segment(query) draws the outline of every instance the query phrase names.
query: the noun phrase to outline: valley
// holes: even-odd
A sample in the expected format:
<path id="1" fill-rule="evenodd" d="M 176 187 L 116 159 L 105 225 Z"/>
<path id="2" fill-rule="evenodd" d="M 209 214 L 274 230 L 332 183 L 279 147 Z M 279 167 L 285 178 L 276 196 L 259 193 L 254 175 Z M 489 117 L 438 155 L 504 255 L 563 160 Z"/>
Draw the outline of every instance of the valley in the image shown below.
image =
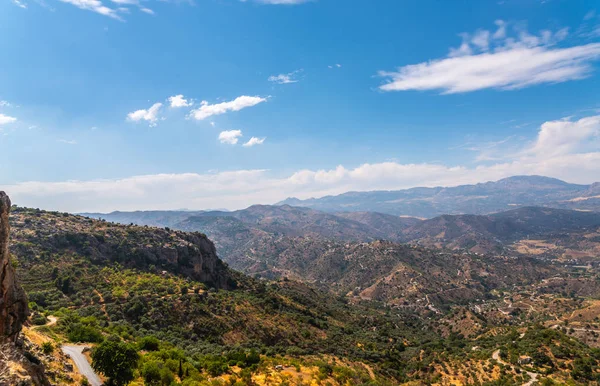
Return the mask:
<path id="1" fill-rule="evenodd" d="M 130 384 L 152 384 L 153 374 L 181 385 L 257 385 L 280 384 L 316 385 L 519 384 L 598 384 L 600 365 L 600 266 L 597 253 L 600 249 L 600 215 L 592 212 L 529 206 L 486 215 L 460 214 L 423 219 L 371 212 L 328 213 L 309 208 L 261 205 L 238 211 L 126 212 L 79 215 L 16 207 L 11 208 L 10 252 L 29 300 L 30 318 L 22 333 L 31 356 L 47 369 L 48 384 L 73 384 L 83 377 L 58 348 L 86 344 L 92 354 L 111 341 L 134 349 L 139 357 Z M 44 354 L 43 347 L 54 347 L 52 354 Z"/>

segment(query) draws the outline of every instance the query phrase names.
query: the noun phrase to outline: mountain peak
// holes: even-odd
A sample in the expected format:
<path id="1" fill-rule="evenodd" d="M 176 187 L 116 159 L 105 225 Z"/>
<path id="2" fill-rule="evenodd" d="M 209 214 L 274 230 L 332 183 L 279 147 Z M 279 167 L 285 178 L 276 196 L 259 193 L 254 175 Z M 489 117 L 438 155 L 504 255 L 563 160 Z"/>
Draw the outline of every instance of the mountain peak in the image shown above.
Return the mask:
<path id="1" fill-rule="evenodd" d="M 495 183 L 518 182 L 524 182 L 534 184 L 550 184 L 564 186 L 572 185 L 562 180 L 550 177 L 543 176 L 537 175 L 519 175 L 517 176 L 513 176 L 501 179 Z"/>

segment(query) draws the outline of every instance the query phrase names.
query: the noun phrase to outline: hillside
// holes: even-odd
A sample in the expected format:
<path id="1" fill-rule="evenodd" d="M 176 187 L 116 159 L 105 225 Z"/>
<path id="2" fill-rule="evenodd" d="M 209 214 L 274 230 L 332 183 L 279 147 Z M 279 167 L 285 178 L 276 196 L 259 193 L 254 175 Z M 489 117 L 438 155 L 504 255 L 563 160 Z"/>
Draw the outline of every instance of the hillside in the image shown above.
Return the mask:
<path id="1" fill-rule="evenodd" d="M 127 226 L 119 226 L 109 223 L 66 214 L 46 212 L 37 210 L 16 208 L 12 213 L 13 239 L 12 253 L 18 256 L 39 256 L 47 259 L 54 255 L 70 253 L 86 257 L 92 264 L 119 264 L 128 268 L 166 270 L 192 278 L 218 288 L 230 288 L 236 285 L 231 273 L 217 256 L 214 244 L 202 233 L 189 233 L 156 228 Z"/>
<path id="2" fill-rule="evenodd" d="M 413 308 L 419 308 L 415 302 L 425 300 L 426 295 L 437 295 L 430 300 L 441 307 L 486 297 L 486 293 L 494 288 L 502 288 L 534 282 L 555 273 L 555 269 L 535 260 L 479 256 L 467 253 L 455 253 L 380 241 L 368 243 L 346 243 L 306 238 L 279 238 L 259 247 L 251 245 L 244 254 L 235 256 L 234 264 L 247 273 L 268 278 L 287 277 L 291 279 L 308 282 L 333 291 L 339 294 L 362 299 L 372 299 L 398 305 L 409 305 Z"/>
<path id="3" fill-rule="evenodd" d="M 201 230 L 210 236 L 215 232 L 222 234 L 232 231 L 242 233 L 250 231 L 289 236 L 315 236 L 329 238 L 349 240 L 371 240 L 379 238 L 389 238 L 386 228 L 377 226 L 386 221 L 395 228 L 398 226 L 403 227 L 416 221 L 378 214 L 372 214 L 371 217 L 378 216 L 379 220 L 370 220 L 363 216 L 348 213 L 336 215 L 306 208 L 293 207 L 288 205 L 277 206 L 263 205 L 254 205 L 246 209 L 228 212 L 222 211 L 188 212 L 115 212 L 106 214 L 94 213 L 83 213 L 82 215 L 93 218 L 100 218 L 124 224 L 134 223 L 140 225 L 168 227 L 189 231 Z M 391 229 L 391 235 L 398 229 Z"/>
<path id="4" fill-rule="evenodd" d="M 292 198 L 283 201 L 279 204 L 310 208 L 330 212 L 361 211 L 378 212 L 396 215 L 404 215 L 425 218 L 431 218 L 446 214 L 487 214 L 511 209 L 522 206 L 545 206 L 569 209 L 582 209 L 600 211 L 597 193 L 597 184 L 589 185 L 578 185 L 551 178 L 538 176 L 516 176 L 503 179 L 498 181 L 452 187 L 416 188 L 394 191 L 350 192 L 339 195 L 303 200 Z"/>
<path id="5" fill-rule="evenodd" d="M 519 384 L 528 379 L 517 359 L 523 353 L 542 358 L 527 370 L 560 383 L 593 384 L 597 377 L 585 369 L 598 367 L 600 356 L 592 347 L 597 342 L 587 337 L 591 347 L 572 337 L 582 333 L 577 330 L 563 332 L 540 324 L 565 318 L 584 305 L 577 294 L 594 297 L 600 294 L 589 285 L 598 278 L 575 275 L 560 267 L 527 258 L 514 259 L 435 250 L 380 241 L 365 243 L 277 235 L 272 244 L 281 254 L 268 253 L 271 260 L 247 267 L 254 270 L 261 264 L 290 278 L 276 281 L 256 280 L 234 272 L 214 256 L 212 244 L 202 234 L 110 223 L 61 213 L 15 208 L 11 220 L 13 227 L 11 250 L 33 311 L 31 322 L 40 326 L 27 327 L 25 333 L 36 361 L 46 368 L 53 383 L 72 384 L 81 377 L 68 369 L 68 359 L 51 348 L 69 341 L 97 345 L 101 342 L 119 342 L 137 351 L 141 358 L 133 375 L 135 384 L 146 384 L 152 367 L 165 379 L 189 386 L 224 384 L 251 385 L 257 384 L 392 385 L 413 381 L 426 384 L 473 383 Z M 500 349 L 510 367 L 498 363 L 493 354 Z M 200 262 L 213 262 L 199 270 L 190 269 Z M 556 299 L 556 291 L 574 294 Z M 300 283 L 293 278 L 311 281 L 314 286 Z M 505 301 L 513 301 L 504 312 Z M 555 370 L 546 375 L 548 365 Z M 275 261 L 280 267 L 268 266 Z"/>
<path id="6" fill-rule="evenodd" d="M 419 242 L 420 244 L 438 247 L 459 248 L 468 249 L 478 252 L 500 252 L 507 246 L 518 240 L 528 238 L 545 237 L 553 233 L 575 232 L 587 229 L 594 229 L 600 227 L 600 214 L 593 212 L 585 212 L 546 208 L 532 207 L 526 207 L 485 216 L 469 215 L 446 215 L 423 221 L 404 231 L 403 235 L 407 241 Z"/>
<path id="7" fill-rule="evenodd" d="M 117 334 L 126 340 L 137 340 L 150 334 L 185 351 L 190 357 L 201 358 L 226 351 L 253 348 L 269 354 L 331 355 L 361 361 L 387 354 L 396 342 L 406 339 L 423 339 L 428 335 L 418 331 L 419 320 L 409 315 L 395 322 L 396 328 L 389 328 L 391 319 L 389 312 L 376 307 L 360 305 L 350 306 L 340 298 L 293 281 L 262 283 L 230 270 L 213 254 L 214 248 L 208 239 L 200 234 L 145 227 L 119 225 L 61 213 L 15 208 L 11 220 L 13 226 L 11 252 L 18 262 L 18 273 L 28 294 L 35 313 L 56 314 L 64 321 L 58 324 L 59 331 L 73 337 L 97 329 L 106 334 Z M 384 380 L 391 376 L 379 372 L 382 367 L 375 363 L 376 376 Z M 361 346 L 362 342 L 371 342 L 368 349 Z"/>
<path id="8" fill-rule="evenodd" d="M 600 217 L 598 213 L 535 207 L 525 207 L 488 215 L 445 215 L 425 220 L 371 212 L 352 212 L 326 213 L 311 209 L 282 206 L 267 206 L 261 205 L 234 212 L 219 212 L 215 211 L 191 214 L 184 220 L 174 224 L 170 218 L 167 223 L 175 229 L 204 232 L 214 241 L 221 257 L 234 268 L 249 273 L 258 273 L 271 277 L 278 272 L 276 260 L 290 251 L 295 254 L 314 255 L 323 254 L 328 240 L 369 242 L 379 240 L 416 243 L 435 248 L 467 249 L 472 252 L 500 254 L 507 254 L 514 243 L 527 238 L 545 238 L 567 232 L 573 233 L 600 226 Z M 116 221 L 124 216 L 136 223 L 143 223 L 150 216 L 145 212 L 132 212 L 126 215 L 120 211 L 116 214 L 92 215 Z M 258 263 L 268 263 L 268 267 Z M 179 217 L 179 211 L 173 215 Z"/>

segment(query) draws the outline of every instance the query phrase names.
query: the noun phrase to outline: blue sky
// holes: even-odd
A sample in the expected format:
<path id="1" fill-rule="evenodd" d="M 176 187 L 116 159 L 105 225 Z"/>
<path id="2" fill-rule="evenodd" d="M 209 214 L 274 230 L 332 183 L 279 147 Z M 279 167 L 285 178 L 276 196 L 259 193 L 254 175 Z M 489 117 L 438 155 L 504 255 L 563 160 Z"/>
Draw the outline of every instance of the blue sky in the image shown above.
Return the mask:
<path id="1" fill-rule="evenodd" d="M 273 203 L 291 195 L 304 198 L 353 190 L 393 189 L 481 182 L 518 174 L 543 174 L 585 184 L 600 180 L 600 8 L 596 1 L 524 0 L 487 1 L 229 0 L 158 1 L 148 0 L 0 0 L 0 179 L 0 186 L 20 205 L 71 211 L 194 208 L 238 208 L 257 203 Z"/>

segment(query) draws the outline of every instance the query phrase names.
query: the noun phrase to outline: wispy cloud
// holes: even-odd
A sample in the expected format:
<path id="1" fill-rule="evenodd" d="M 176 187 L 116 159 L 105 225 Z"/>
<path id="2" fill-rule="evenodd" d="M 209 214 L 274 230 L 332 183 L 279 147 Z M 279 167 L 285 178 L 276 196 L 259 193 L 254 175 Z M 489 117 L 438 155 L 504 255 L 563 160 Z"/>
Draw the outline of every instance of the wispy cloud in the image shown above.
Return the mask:
<path id="1" fill-rule="evenodd" d="M 584 19 L 585 21 L 593 19 L 596 17 L 596 12 L 595 10 L 591 10 L 585 14 Z"/>
<path id="2" fill-rule="evenodd" d="M 251 139 L 242 145 L 245 147 L 250 147 L 258 145 L 263 144 L 266 139 L 266 138 L 251 137 Z"/>
<path id="3" fill-rule="evenodd" d="M 110 17 L 117 20 L 123 20 L 116 10 L 112 8 L 106 6 L 99 0 L 59 0 L 63 2 L 71 4 L 79 8 L 84 10 L 88 10 L 102 15 Z"/>
<path id="4" fill-rule="evenodd" d="M 194 103 L 190 100 L 185 99 L 183 95 L 179 93 L 179 95 L 172 96 L 167 99 L 170 103 L 170 107 L 173 108 L 189 107 Z"/>
<path id="5" fill-rule="evenodd" d="M 159 118 L 158 117 L 161 107 L 163 106 L 162 103 L 155 103 L 148 109 L 142 109 L 132 112 L 127 115 L 127 120 L 134 122 L 147 121 L 151 127 L 156 126 Z"/>
<path id="6" fill-rule="evenodd" d="M 26 9 L 27 9 L 27 4 L 20 0 L 12 0 L 12 3 L 21 8 Z"/>
<path id="7" fill-rule="evenodd" d="M 302 71 L 301 69 L 285 74 L 273 75 L 268 78 L 268 81 L 279 84 L 284 84 L 297 83 L 299 79 L 296 79 L 296 75 Z"/>
<path id="8" fill-rule="evenodd" d="M 221 143 L 233 145 L 237 144 L 239 139 L 242 135 L 242 131 L 240 130 L 230 130 L 228 131 L 223 131 L 220 133 L 218 138 Z"/>
<path id="9" fill-rule="evenodd" d="M 124 21 L 122 14 L 130 14 L 130 7 L 136 7 L 142 12 L 153 15 L 156 13 L 152 10 L 142 5 L 139 0 L 109 0 L 116 8 L 112 8 L 106 5 L 100 0 L 60 0 L 60 1 L 71 4 L 81 9 L 91 11 L 120 21 Z M 12 0 L 15 1 L 22 1 L 20 0 Z"/>
<path id="10" fill-rule="evenodd" d="M 430 90 L 440 90 L 443 94 L 462 93 L 491 88 L 507 90 L 522 88 L 545 83 L 556 83 L 586 78 L 593 71 L 592 62 L 600 57 L 600 43 L 596 43 L 560 48 L 555 46 L 567 37 L 568 29 L 562 29 L 555 32 L 544 30 L 538 35 L 531 35 L 521 25 L 515 25 L 513 29 L 514 36 L 507 36 L 507 22 L 496 21 L 497 28 L 495 32 L 479 30 L 472 34 L 461 33 L 462 42 L 459 47 L 450 49 L 448 57 L 401 67 L 394 71 L 380 71 L 379 76 L 387 78 L 387 82 L 379 87 L 383 91 Z"/>
<path id="11" fill-rule="evenodd" d="M 333 65 L 328 65 L 329 70 L 330 69 L 336 68 L 340 68 L 343 66 L 340 64 L 337 64 Z"/>
<path id="12" fill-rule="evenodd" d="M 255 0 L 253 1 L 259 3 L 263 4 L 280 5 L 295 5 L 309 2 L 310 1 L 316 1 L 314 0 Z M 249 0 L 239 0 L 242 2 L 246 2 Z"/>
<path id="13" fill-rule="evenodd" d="M 206 101 L 202 101 L 201 106 L 197 109 L 191 111 L 190 116 L 197 120 L 203 120 L 209 117 L 216 115 L 224 114 L 228 112 L 241 110 L 245 108 L 254 106 L 267 101 L 267 99 L 259 96 L 247 96 L 243 95 L 231 101 L 214 104 L 210 104 Z"/>
<path id="14" fill-rule="evenodd" d="M 65 144 L 72 145 L 78 144 L 77 143 L 77 141 L 73 140 L 60 139 L 57 141 Z"/>

